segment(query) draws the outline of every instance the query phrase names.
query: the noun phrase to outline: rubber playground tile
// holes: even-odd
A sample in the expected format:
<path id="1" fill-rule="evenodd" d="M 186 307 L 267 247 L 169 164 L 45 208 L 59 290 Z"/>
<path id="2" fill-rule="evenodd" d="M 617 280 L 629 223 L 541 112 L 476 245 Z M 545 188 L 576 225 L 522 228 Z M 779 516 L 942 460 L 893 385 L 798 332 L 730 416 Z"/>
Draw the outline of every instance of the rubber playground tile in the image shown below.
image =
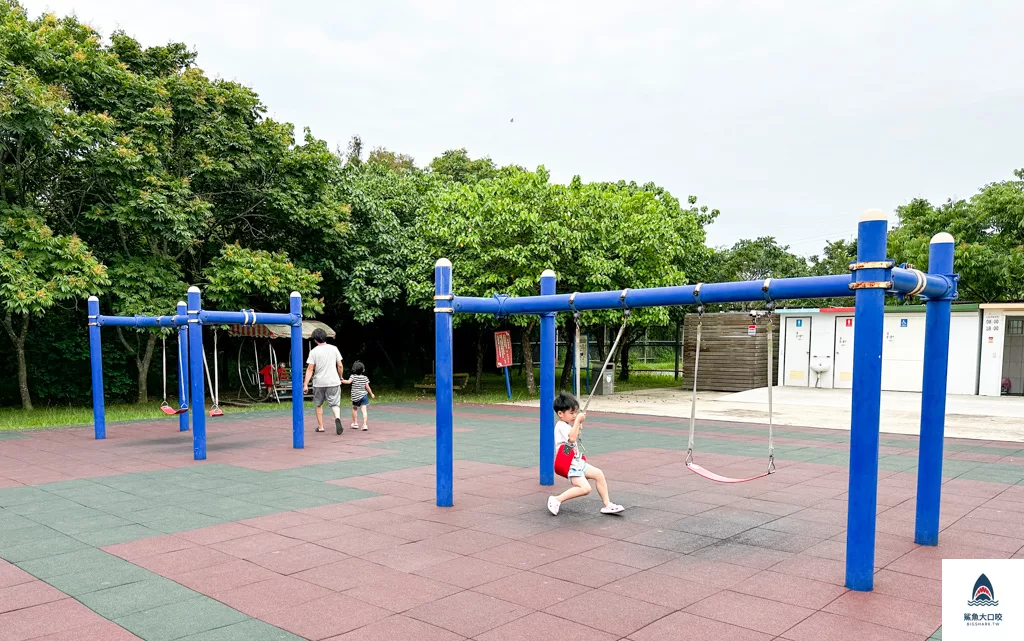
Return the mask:
<path id="1" fill-rule="evenodd" d="M 59 600 L 0 614 L 0 638 L 4 641 L 21 641 L 75 630 L 102 623 L 104 619 L 73 599 L 65 598 Z"/>
<path id="2" fill-rule="evenodd" d="M 682 554 L 687 554 L 716 543 L 719 539 L 692 534 L 675 530 L 656 528 L 629 538 L 628 542 L 662 549 Z"/>
<path id="3" fill-rule="evenodd" d="M 304 513 L 292 511 L 288 511 L 252 519 L 242 520 L 240 524 L 266 531 L 277 532 L 291 528 L 314 524 L 323 523 L 324 519 Z"/>
<path id="4" fill-rule="evenodd" d="M 511 539 L 498 535 L 470 529 L 456 529 L 422 541 L 423 545 L 461 555 L 470 555 L 510 543 Z M 387 532 L 401 536 L 399 533 L 389 528 Z"/>
<path id="5" fill-rule="evenodd" d="M 110 621 L 103 622 L 35 638 L 31 641 L 141 641 L 137 636 Z"/>
<path id="6" fill-rule="evenodd" d="M 181 638 L 180 641 L 303 641 L 299 637 L 261 621 L 253 620 L 248 620 Z"/>
<path id="7" fill-rule="evenodd" d="M 786 631 L 815 612 L 815 610 L 732 591 L 725 590 L 687 607 L 685 611 L 690 614 L 762 632 L 776 636 Z"/>
<path id="8" fill-rule="evenodd" d="M 177 576 L 194 570 L 213 566 L 234 561 L 237 557 L 206 547 L 197 547 L 169 552 L 138 560 L 137 564 L 157 574 L 173 579 Z"/>
<path id="9" fill-rule="evenodd" d="M 229 562 L 208 567 L 204 567 L 175 575 L 174 581 L 203 594 L 212 594 L 280 576 L 267 569 L 245 560 L 234 560 Z"/>
<path id="10" fill-rule="evenodd" d="M 479 641 L 520 641 L 526 639 L 559 639 L 559 641 L 615 641 L 618 636 L 577 624 L 567 625 L 564 620 L 541 612 L 535 612 L 475 637 Z"/>
<path id="11" fill-rule="evenodd" d="M 145 569 L 118 559 L 119 564 L 108 567 L 64 574 L 47 578 L 46 582 L 70 596 L 75 597 L 108 588 L 154 578 L 153 574 Z"/>
<path id="12" fill-rule="evenodd" d="M 793 556 L 791 553 L 734 542 L 737 539 L 729 539 L 705 547 L 692 553 L 692 557 L 700 559 L 726 562 L 731 564 L 744 566 L 762 570 L 769 568 Z"/>
<path id="13" fill-rule="evenodd" d="M 718 592 L 719 588 L 652 571 L 645 570 L 603 586 L 600 590 L 629 597 L 675 610 L 684 608 Z"/>
<path id="14" fill-rule="evenodd" d="M 276 533 L 286 537 L 308 542 L 315 542 L 342 536 L 352 537 L 357 536 L 363 538 L 373 535 L 365 530 L 337 521 L 327 521 L 319 520 L 313 523 L 294 526 L 276 531 Z"/>
<path id="15" fill-rule="evenodd" d="M 55 601 L 66 598 L 68 596 L 41 581 L 32 580 L 5 587 L 0 588 L 0 614 L 7 612 Z"/>
<path id="16" fill-rule="evenodd" d="M 194 530 L 179 532 L 176 536 L 199 545 L 208 545 L 239 538 L 259 533 L 259 529 L 233 522 L 229 522 L 205 527 Z"/>
<path id="17" fill-rule="evenodd" d="M 105 618 L 112 620 L 149 609 L 202 596 L 195 592 L 174 582 L 161 577 L 154 577 L 148 579 L 99 590 L 76 597 L 79 601 Z"/>
<path id="18" fill-rule="evenodd" d="M 781 635 L 781 639 L 789 641 L 821 641 L 826 639 L 830 641 L 921 641 L 923 636 L 851 618 L 823 612 L 817 612 Z"/>
<path id="19" fill-rule="evenodd" d="M 825 612 L 897 629 L 927 637 L 935 631 L 936 622 L 941 622 L 941 606 L 935 606 L 902 599 L 888 595 L 871 592 L 848 592 L 822 609 Z"/>
<path id="20" fill-rule="evenodd" d="M 124 525 L 74 534 L 74 538 L 94 547 L 102 547 L 137 540 L 160 536 L 162 532 L 137 524 Z"/>
<path id="21" fill-rule="evenodd" d="M 590 588 L 597 588 L 640 571 L 635 568 L 606 561 L 567 555 L 557 561 L 533 569 L 532 572 L 546 576 L 563 579 Z"/>
<path id="22" fill-rule="evenodd" d="M 342 594 L 334 594 L 293 607 L 277 610 L 266 615 L 263 620 L 270 624 L 309 640 L 316 641 L 340 635 L 385 618 L 391 614 L 388 610 L 379 608 Z"/>
<path id="23" fill-rule="evenodd" d="M 473 591 L 466 591 L 414 608 L 405 615 L 450 631 L 467 638 L 473 638 L 477 636 L 523 617 L 530 613 L 530 609 Z M 527 635 L 518 637 L 520 639 L 538 638 Z M 557 636 L 541 638 L 560 638 Z"/>
<path id="24" fill-rule="evenodd" d="M 406 543 L 386 550 L 376 551 L 361 555 L 363 557 L 396 570 L 410 573 L 423 568 L 453 560 L 461 555 L 431 546 L 425 541 Z"/>
<path id="25" fill-rule="evenodd" d="M 91 548 L 84 549 L 34 560 L 16 563 L 20 568 L 38 578 L 45 580 L 58 575 L 86 571 L 101 571 L 123 565 L 124 561 L 99 549 Z"/>
<path id="26" fill-rule="evenodd" d="M 682 612 L 676 612 L 654 622 L 638 631 L 631 634 L 630 639 L 634 641 L 704 641 L 710 639 L 719 639 L 733 641 L 771 641 L 772 635 L 740 627 L 727 623 L 705 618 Z M 819 636 L 814 641 L 821 641 L 825 639 L 832 641 L 832 637 Z"/>
<path id="27" fill-rule="evenodd" d="M 509 576 L 520 571 L 509 567 L 475 558 L 463 556 L 444 563 L 431 566 L 415 571 L 415 574 L 456 586 L 461 588 L 468 589 Z"/>
<path id="28" fill-rule="evenodd" d="M 223 627 L 246 620 L 245 615 L 227 606 L 206 597 L 199 597 L 177 602 L 139 612 L 115 619 L 114 622 L 147 641 L 169 641 L 183 637 Z"/>
<path id="29" fill-rule="evenodd" d="M 512 542 L 474 554 L 473 557 L 521 570 L 528 570 L 552 562 L 561 558 L 560 554 L 549 549 L 532 545 L 519 541 Z"/>
<path id="30" fill-rule="evenodd" d="M 782 603 L 819 610 L 848 591 L 845 587 L 771 571 L 763 571 L 732 586 L 730 591 L 763 598 Z M 876 574 L 876 591 L 878 588 L 878 578 Z"/>
<path id="31" fill-rule="evenodd" d="M 459 592 L 462 588 L 412 574 L 392 574 L 355 587 L 345 592 L 346 595 L 395 613 L 400 613 L 415 607 Z"/>
<path id="32" fill-rule="evenodd" d="M 604 590 L 595 590 L 547 608 L 545 612 L 565 620 L 569 620 L 613 634 L 617 637 L 624 637 L 671 613 L 672 609 Z"/>
<path id="33" fill-rule="evenodd" d="M 910 601 L 941 607 L 941 580 L 932 579 L 894 572 L 887 569 L 881 569 L 874 574 L 873 591 L 880 594 L 886 594 Z"/>
<path id="34" fill-rule="evenodd" d="M 651 572 L 669 575 L 721 589 L 726 589 L 757 573 L 757 569 L 719 561 L 701 559 L 690 556 L 681 556 L 676 559 L 656 567 Z"/>
<path id="35" fill-rule="evenodd" d="M 331 590 L 290 577 L 279 576 L 267 580 L 249 584 L 222 592 L 213 592 L 208 596 L 252 617 L 264 619 L 268 613 L 284 608 L 290 608 L 331 594 Z"/>
<path id="36" fill-rule="evenodd" d="M 250 557 L 249 561 L 282 575 L 291 575 L 312 568 L 330 564 L 348 558 L 345 554 L 310 543 L 300 543 L 299 545 Z"/>
<path id="37" fill-rule="evenodd" d="M 465 638 L 452 632 L 400 614 L 396 614 L 369 624 L 356 630 L 331 638 L 326 641 L 393 641 L 406 639 L 412 641 L 461 641 Z"/>
<path id="38" fill-rule="evenodd" d="M 88 549 L 92 549 L 89 545 L 69 536 L 58 533 L 56 537 L 14 545 L 10 547 L 0 547 L 0 556 L 13 563 L 18 563 L 40 559 Z"/>
<path id="39" fill-rule="evenodd" d="M 341 592 L 365 584 L 382 581 L 392 577 L 402 577 L 404 573 L 368 560 L 357 558 L 349 558 L 332 564 L 309 569 L 295 574 L 295 578 L 325 587 L 336 592 Z"/>
<path id="40" fill-rule="evenodd" d="M 706 537 L 725 539 L 747 531 L 751 526 L 722 518 L 717 518 L 700 515 L 693 515 L 664 525 L 665 528 L 677 530 Z"/>
<path id="41" fill-rule="evenodd" d="M 675 559 L 678 555 L 667 550 L 662 550 L 624 541 L 615 541 L 608 544 L 583 553 L 584 557 L 626 565 L 640 569 L 648 569 Z"/>
<path id="42" fill-rule="evenodd" d="M 278 551 L 299 545 L 301 541 L 275 533 L 262 531 L 258 533 L 243 537 L 209 545 L 207 549 L 216 550 L 228 554 L 237 558 L 248 559 L 270 552 Z"/>

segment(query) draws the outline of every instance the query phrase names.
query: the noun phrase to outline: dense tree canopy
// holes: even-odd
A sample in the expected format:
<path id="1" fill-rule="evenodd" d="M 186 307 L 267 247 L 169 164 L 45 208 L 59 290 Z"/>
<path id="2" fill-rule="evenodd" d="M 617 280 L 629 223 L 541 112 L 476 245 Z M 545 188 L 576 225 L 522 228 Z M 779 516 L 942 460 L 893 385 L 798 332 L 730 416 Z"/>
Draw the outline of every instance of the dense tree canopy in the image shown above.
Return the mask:
<path id="1" fill-rule="evenodd" d="M 705 230 L 720 214 L 689 196 L 682 201 L 659 185 L 621 182 L 552 182 L 545 167 L 500 166 L 463 148 L 447 150 L 419 166 L 411 156 L 381 147 L 368 148 L 358 136 L 337 152 L 310 132 L 270 118 L 256 91 L 199 69 L 197 54 L 181 43 L 145 47 L 122 31 L 105 38 L 74 17 L 30 16 L 14 0 L 0 0 L 0 322 L 9 341 L 0 343 L 0 354 L 17 362 L 18 383 L 0 379 L 0 403 L 31 405 L 35 385 L 43 402 L 81 402 L 88 396 L 84 298 L 99 293 L 104 314 L 167 314 L 191 284 L 200 286 L 208 306 L 282 311 L 292 290 L 302 292 L 307 315 L 317 314 L 339 330 L 338 343 L 398 384 L 431 368 L 432 266 L 440 256 L 453 260 L 456 290 L 462 295 L 535 295 L 543 269 L 555 269 L 559 293 L 841 273 L 855 257 L 855 242 L 828 241 L 819 256 L 800 257 L 771 237 L 739 240 L 728 248 L 708 248 Z M 962 297 L 978 301 L 1024 299 L 1024 169 L 1011 180 L 986 185 L 973 198 L 936 205 L 917 199 L 898 209 L 899 223 L 890 238 L 890 255 L 926 267 L 929 237 L 942 230 L 954 234 Z M 111 395 L 145 402 L 157 332 L 126 330 L 103 344 Z M 628 377 L 630 345 L 650 326 L 666 324 L 680 310 L 648 309 L 634 312 L 620 354 L 623 377 Z M 478 373 L 482 370 L 485 338 L 495 319 L 457 316 L 459 341 L 474 342 Z M 527 377 L 532 377 L 531 343 L 536 317 L 508 318 L 521 336 Z M 580 324 L 590 329 L 619 323 L 618 311 L 583 313 Z M 60 376 L 46 368 L 59 357 L 80 375 Z M 576 328 L 571 316 L 561 314 L 560 327 L 567 342 Z"/>

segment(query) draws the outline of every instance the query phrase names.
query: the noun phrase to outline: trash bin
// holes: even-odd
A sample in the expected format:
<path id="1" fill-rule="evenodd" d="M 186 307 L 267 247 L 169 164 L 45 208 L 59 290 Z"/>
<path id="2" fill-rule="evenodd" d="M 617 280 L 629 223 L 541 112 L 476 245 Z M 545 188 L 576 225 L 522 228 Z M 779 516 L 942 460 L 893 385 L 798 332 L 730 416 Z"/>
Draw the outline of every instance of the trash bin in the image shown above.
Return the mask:
<path id="1" fill-rule="evenodd" d="M 615 364 L 612 362 L 600 377 L 600 380 L 596 380 L 601 372 L 600 368 L 596 368 L 592 370 L 592 380 L 595 381 L 596 387 L 595 395 L 612 395 L 614 392 L 615 368 Z"/>

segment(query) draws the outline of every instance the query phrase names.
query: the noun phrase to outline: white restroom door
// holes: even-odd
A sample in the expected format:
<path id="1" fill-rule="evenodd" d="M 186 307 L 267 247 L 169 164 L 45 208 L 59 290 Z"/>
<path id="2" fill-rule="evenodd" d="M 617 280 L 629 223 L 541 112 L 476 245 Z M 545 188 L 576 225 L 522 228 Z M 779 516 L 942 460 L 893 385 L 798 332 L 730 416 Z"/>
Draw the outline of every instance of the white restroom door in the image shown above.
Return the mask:
<path id="1" fill-rule="evenodd" d="M 834 373 L 833 388 L 852 388 L 852 379 L 854 356 L 853 344 L 854 332 L 854 316 L 838 316 L 835 321 L 835 347 L 833 363 Z"/>
<path id="2" fill-rule="evenodd" d="M 786 316 L 786 345 L 784 357 L 784 370 L 783 385 L 790 386 L 809 386 L 810 338 L 810 317 L 792 317 Z"/>

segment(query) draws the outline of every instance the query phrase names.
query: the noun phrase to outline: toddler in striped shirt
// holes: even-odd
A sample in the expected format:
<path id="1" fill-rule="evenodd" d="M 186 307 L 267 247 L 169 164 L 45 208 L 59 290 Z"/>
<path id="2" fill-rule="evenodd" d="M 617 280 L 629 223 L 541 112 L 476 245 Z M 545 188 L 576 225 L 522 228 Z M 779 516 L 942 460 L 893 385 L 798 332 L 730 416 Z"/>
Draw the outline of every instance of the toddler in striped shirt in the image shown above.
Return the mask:
<path id="1" fill-rule="evenodd" d="M 369 399 L 375 397 L 372 391 L 368 377 L 364 375 L 365 368 L 361 361 L 355 361 L 352 366 L 350 379 L 342 380 L 342 384 L 351 384 L 352 418 L 352 428 L 358 428 L 358 414 L 360 407 L 362 411 L 363 421 L 361 428 L 364 431 L 368 430 L 367 419 Z"/>

